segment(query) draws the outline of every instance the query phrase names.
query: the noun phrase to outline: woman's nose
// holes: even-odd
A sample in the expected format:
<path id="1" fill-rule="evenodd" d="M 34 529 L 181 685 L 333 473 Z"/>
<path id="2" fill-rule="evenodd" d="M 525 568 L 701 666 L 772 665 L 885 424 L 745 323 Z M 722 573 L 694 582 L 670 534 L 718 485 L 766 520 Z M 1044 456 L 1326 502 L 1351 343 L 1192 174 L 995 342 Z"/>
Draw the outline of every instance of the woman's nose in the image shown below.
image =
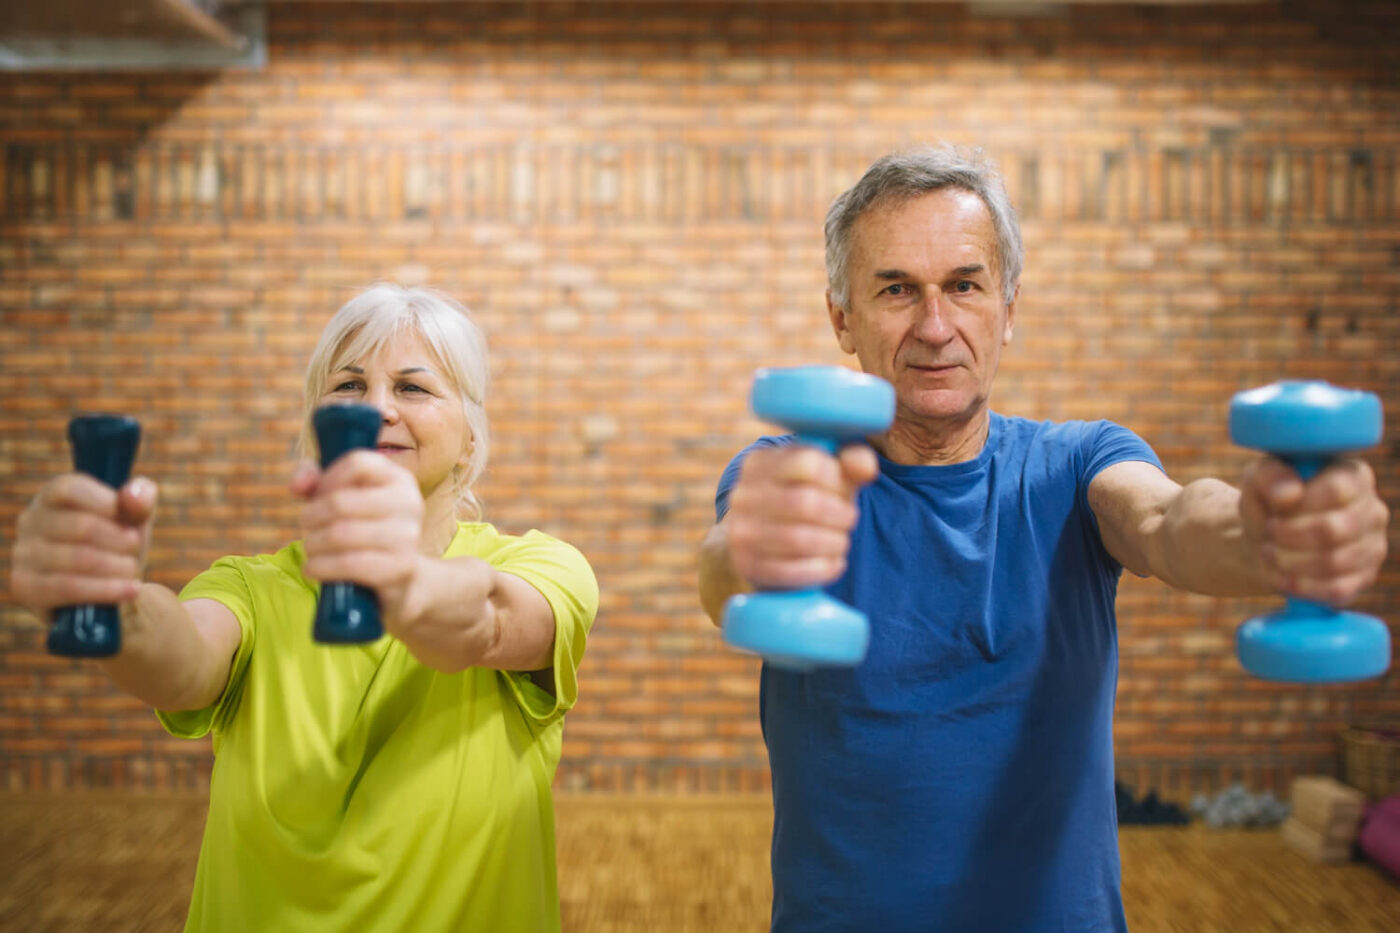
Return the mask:
<path id="1" fill-rule="evenodd" d="M 392 423 L 397 420 L 398 416 L 391 389 L 383 387 L 371 388 L 366 393 L 365 402 L 378 408 L 385 423 Z"/>

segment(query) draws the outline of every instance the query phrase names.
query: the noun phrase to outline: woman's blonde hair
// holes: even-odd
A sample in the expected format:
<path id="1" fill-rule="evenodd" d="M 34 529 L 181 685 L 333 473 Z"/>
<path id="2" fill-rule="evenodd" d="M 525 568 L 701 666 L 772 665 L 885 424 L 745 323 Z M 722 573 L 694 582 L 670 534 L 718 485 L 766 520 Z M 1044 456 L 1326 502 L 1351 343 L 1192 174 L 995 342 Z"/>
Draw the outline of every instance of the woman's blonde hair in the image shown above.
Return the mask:
<path id="1" fill-rule="evenodd" d="M 417 334 L 428 344 L 459 397 L 469 431 L 469 450 L 465 465 L 454 472 L 454 488 L 457 507 L 475 519 L 482 515 L 482 506 L 471 488 L 484 471 L 489 451 L 488 424 L 484 406 L 489 378 L 485 337 L 466 308 L 446 295 L 431 289 L 383 283 L 367 288 L 342 306 L 327 323 L 311 356 L 306 375 L 303 424 L 298 447 L 303 456 L 314 456 L 317 449 L 311 418 L 333 374 L 358 361 L 372 357 L 391 340 L 405 333 Z"/>

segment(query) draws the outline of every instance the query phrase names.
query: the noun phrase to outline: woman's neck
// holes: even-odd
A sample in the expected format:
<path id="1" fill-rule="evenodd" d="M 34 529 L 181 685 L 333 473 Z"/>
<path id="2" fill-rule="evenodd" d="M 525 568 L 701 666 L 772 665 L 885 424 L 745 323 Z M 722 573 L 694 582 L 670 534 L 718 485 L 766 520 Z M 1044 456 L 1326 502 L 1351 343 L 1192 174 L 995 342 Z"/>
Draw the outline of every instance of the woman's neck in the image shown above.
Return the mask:
<path id="1" fill-rule="evenodd" d="M 423 554 L 433 557 L 440 557 L 452 542 L 457 530 L 457 513 L 455 489 L 449 484 L 444 484 L 425 498 L 420 550 Z"/>

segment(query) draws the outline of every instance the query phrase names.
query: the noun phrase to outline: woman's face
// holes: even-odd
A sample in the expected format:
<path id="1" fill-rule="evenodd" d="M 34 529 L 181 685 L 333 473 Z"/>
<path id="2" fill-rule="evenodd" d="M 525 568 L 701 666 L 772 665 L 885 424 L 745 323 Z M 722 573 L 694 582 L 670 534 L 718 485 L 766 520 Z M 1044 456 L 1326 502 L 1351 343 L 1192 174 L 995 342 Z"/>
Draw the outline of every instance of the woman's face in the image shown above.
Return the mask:
<path id="1" fill-rule="evenodd" d="M 383 417 L 376 450 L 413 473 L 425 499 L 452 482 L 454 468 L 466 462 L 471 438 L 459 393 L 426 342 L 417 333 L 409 332 L 389 341 L 371 358 L 355 361 L 330 376 L 320 403 L 359 402 L 377 407 Z"/>

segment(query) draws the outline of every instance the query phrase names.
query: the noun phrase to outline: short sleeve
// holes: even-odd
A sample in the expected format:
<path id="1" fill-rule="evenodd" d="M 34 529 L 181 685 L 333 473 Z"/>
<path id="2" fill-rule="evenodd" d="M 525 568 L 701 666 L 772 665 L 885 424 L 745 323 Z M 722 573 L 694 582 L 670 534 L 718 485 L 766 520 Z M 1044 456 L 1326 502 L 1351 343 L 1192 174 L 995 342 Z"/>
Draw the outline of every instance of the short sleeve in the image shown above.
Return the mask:
<path id="1" fill-rule="evenodd" d="M 507 681 L 520 706 L 531 719 L 543 726 L 555 721 L 575 704 L 578 694 L 578 669 L 584 653 L 587 635 L 596 616 L 599 603 L 599 589 L 594 573 L 583 555 L 571 545 L 533 529 L 485 558 L 496 570 L 518 577 L 531 585 L 543 595 L 553 611 L 555 626 L 553 665 L 554 693 L 552 697 L 534 682 L 528 672 L 499 672 Z"/>
<path id="2" fill-rule="evenodd" d="M 794 437 L 790 435 L 784 436 L 762 436 L 742 450 L 732 459 L 723 472 L 718 484 L 715 499 L 716 522 L 722 520 L 727 513 L 729 496 L 739 476 L 744 459 L 755 450 L 764 448 L 784 446 L 794 442 Z"/>
<path id="3" fill-rule="evenodd" d="M 1081 488 L 1085 490 L 1100 471 L 1119 462 L 1134 461 L 1146 462 L 1162 470 L 1162 464 L 1150 445 L 1131 430 L 1109 421 L 1099 421 L 1088 424 L 1088 443 L 1085 453 L 1084 467 L 1081 476 Z"/>
<path id="4" fill-rule="evenodd" d="M 1081 466 L 1076 494 L 1077 505 L 1099 543 L 1105 563 L 1117 573 L 1122 567 L 1103 547 L 1097 518 L 1089 502 L 1088 491 L 1093 479 L 1106 468 L 1122 462 L 1145 462 L 1165 472 L 1159 459 L 1148 443 L 1129 429 L 1108 421 L 1084 422 L 1084 436 L 1081 451 Z"/>
<path id="5" fill-rule="evenodd" d="M 182 738 L 200 738 L 213 730 L 217 733 L 225 728 L 235 712 L 255 640 L 253 598 L 246 577 L 238 565 L 238 559 L 225 557 L 218 560 L 206 571 L 198 575 L 178 595 L 182 602 L 198 599 L 212 599 L 227 607 L 237 619 L 241 633 L 239 646 L 232 662 L 228 682 L 219 698 L 210 706 L 200 710 L 180 711 L 156 711 L 157 718 L 171 735 Z"/>

